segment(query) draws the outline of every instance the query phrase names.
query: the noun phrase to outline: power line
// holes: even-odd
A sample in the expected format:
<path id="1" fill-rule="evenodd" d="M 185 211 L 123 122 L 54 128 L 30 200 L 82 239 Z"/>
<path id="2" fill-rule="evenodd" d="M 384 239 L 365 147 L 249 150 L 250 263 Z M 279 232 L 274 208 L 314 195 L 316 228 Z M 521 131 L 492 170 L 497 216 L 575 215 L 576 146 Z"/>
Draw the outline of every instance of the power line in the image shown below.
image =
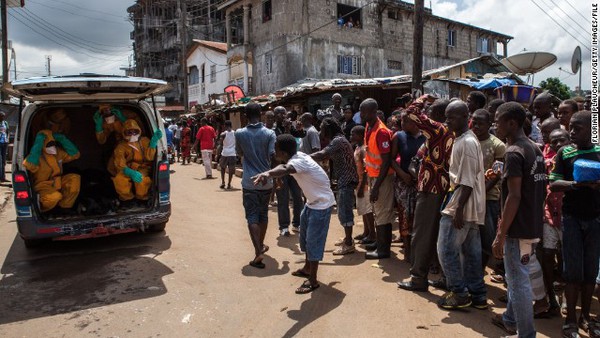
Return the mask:
<path id="1" fill-rule="evenodd" d="M 62 3 L 75 8 L 88 11 L 93 12 L 101 13 L 102 14 L 120 18 L 124 18 L 122 16 L 112 13 L 102 11 L 94 9 L 82 7 L 65 1 L 58 0 L 54 0 L 52 1 Z M 31 0 L 30 1 L 35 3 L 35 1 L 31 1 Z"/>
<path id="2" fill-rule="evenodd" d="M 113 59 L 108 59 L 99 57 L 80 51 L 74 49 L 69 46 L 57 41 L 51 37 L 45 34 L 40 32 L 23 21 L 9 12 L 8 14 L 14 19 L 38 34 L 55 43 L 76 53 L 85 55 L 89 57 L 101 60 L 110 61 L 116 61 Z"/>
<path id="3" fill-rule="evenodd" d="M 564 1 L 577 13 L 585 20 L 587 21 L 585 22 L 589 22 L 589 18 L 587 18 L 580 12 L 567 0 Z"/>
<path id="4" fill-rule="evenodd" d="M 580 43 L 581 43 L 584 48 L 591 52 L 591 50 L 586 44 L 582 42 L 572 34 L 550 15 L 541 7 L 533 0 L 531 0 L 541 11 L 553 21 L 568 34 L 574 39 Z"/>
<path id="5" fill-rule="evenodd" d="M 20 12 L 18 11 L 14 13 L 17 14 L 23 19 L 27 21 L 31 22 L 35 25 L 60 39 L 77 47 L 83 49 L 87 50 L 93 53 L 105 54 L 112 55 L 116 55 L 121 54 L 121 52 L 102 49 L 88 43 L 84 42 L 80 42 L 66 35 L 75 36 L 66 32 L 59 28 L 47 22 L 47 21 L 31 12 L 32 16 L 30 16 L 28 12 Z"/>
<path id="6" fill-rule="evenodd" d="M 584 31 L 587 31 L 585 30 L 587 29 L 582 26 L 567 13 L 560 7 L 556 4 L 554 0 L 550 0 L 556 7 L 557 8 L 562 12 L 574 23 L 580 28 Z"/>
<path id="7" fill-rule="evenodd" d="M 128 21 L 124 20 L 120 22 L 106 19 L 89 16 L 79 13 L 72 12 L 65 9 L 47 5 L 33 0 L 27 0 L 30 2 L 51 9 L 64 12 L 73 15 L 81 17 L 83 17 L 99 21 L 121 24 L 123 23 Z"/>

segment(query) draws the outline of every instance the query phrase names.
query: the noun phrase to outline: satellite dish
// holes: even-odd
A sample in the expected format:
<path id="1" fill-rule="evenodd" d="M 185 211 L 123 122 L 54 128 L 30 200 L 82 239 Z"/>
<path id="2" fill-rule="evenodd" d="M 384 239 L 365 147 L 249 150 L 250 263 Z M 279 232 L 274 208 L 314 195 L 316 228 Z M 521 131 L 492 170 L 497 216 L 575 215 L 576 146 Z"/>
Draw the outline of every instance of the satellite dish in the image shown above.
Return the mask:
<path id="1" fill-rule="evenodd" d="M 573 73 L 577 73 L 579 71 L 581 64 L 581 57 L 582 59 L 581 48 L 578 46 L 577 46 L 574 51 L 571 62 L 571 68 Z"/>
<path id="2" fill-rule="evenodd" d="M 521 75 L 534 74 L 548 67 L 556 62 L 557 58 L 554 54 L 545 52 L 523 52 L 518 54 L 513 55 L 502 60 L 501 63 L 511 70 L 514 73 Z"/>

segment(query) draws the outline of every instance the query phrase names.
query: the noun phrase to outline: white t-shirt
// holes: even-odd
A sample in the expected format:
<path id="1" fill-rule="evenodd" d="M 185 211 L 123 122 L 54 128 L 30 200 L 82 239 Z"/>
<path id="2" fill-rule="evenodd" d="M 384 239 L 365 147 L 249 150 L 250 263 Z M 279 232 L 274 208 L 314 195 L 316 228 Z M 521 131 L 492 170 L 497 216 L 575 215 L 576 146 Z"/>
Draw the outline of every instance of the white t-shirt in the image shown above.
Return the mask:
<path id="1" fill-rule="evenodd" d="M 485 224 L 486 201 L 485 180 L 484 174 L 483 155 L 478 139 L 472 131 L 468 131 L 456 138 L 454 142 L 449 163 L 449 170 L 450 186 L 454 193 L 442 214 L 454 216 L 458 205 L 458 201 L 460 186 L 467 186 L 472 188 L 472 192 L 463 209 L 463 220 L 466 222 L 473 222 L 477 224 Z"/>
<path id="2" fill-rule="evenodd" d="M 335 205 L 335 198 L 330 186 L 330 182 L 328 177 L 324 170 L 308 155 L 298 151 L 286 164 L 293 167 L 297 173 L 291 174 L 296 180 L 306 197 L 308 207 L 315 210 L 323 210 Z"/>
<path id="3" fill-rule="evenodd" d="M 225 136 L 223 143 L 223 146 L 221 155 L 225 157 L 229 157 L 236 156 L 236 147 L 234 131 L 224 131 L 223 133 Z"/>

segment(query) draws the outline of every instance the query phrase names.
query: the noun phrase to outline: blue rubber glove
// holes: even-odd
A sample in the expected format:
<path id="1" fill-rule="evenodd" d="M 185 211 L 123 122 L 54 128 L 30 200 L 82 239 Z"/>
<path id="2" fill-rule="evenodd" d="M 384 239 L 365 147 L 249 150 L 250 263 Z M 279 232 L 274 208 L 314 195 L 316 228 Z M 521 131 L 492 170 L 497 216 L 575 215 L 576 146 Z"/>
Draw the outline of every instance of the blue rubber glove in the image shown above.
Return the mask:
<path id="1" fill-rule="evenodd" d="M 95 129 L 96 133 L 99 133 L 103 131 L 103 118 L 99 111 L 96 111 L 94 115 L 93 114 L 93 118 L 95 125 Z"/>
<path id="2" fill-rule="evenodd" d="M 27 161 L 28 162 L 35 165 L 39 165 L 39 160 L 42 154 L 42 149 L 43 151 L 46 135 L 40 132 L 36 135 L 36 137 L 34 143 L 31 149 L 30 153 L 26 159 Z"/>
<path id="3" fill-rule="evenodd" d="M 110 111 L 117 117 L 115 118 L 119 119 L 123 124 L 127 119 L 119 108 L 111 108 Z"/>
<path id="4" fill-rule="evenodd" d="M 131 178 L 133 182 L 137 183 L 141 183 L 143 179 L 143 178 L 142 174 L 138 171 L 132 169 L 128 167 L 125 167 L 123 170 L 124 175 L 125 175 Z"/>
<path id="5" fill-rule="evenodd" d="M 159 129 L 157 129 L 154 133 L 150 141 L 149 146 L 151 148 L 155 149 L 157 145 L 158 139 L 159 141 L 162 137 L 163 136 L 161 130 Z"/>
<path id="6" fill-rule="evenodd" d="M 72 156 L 76 155 L 79 151 L 75 144 L 68 139 L 64 134 L 57 133 L 53 133 L 53 136 L 56 142 L 60 144 L 65 151 L 66 151 L 68 155 Z"/>

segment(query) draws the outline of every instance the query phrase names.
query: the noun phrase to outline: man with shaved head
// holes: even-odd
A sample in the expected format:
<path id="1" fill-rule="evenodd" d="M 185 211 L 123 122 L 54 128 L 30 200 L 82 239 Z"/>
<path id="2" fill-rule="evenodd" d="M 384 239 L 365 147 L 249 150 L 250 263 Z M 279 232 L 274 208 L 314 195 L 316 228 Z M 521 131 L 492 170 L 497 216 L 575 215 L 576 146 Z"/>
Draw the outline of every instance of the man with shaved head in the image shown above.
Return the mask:
<path id="1" fill-rule="evenodd" d="M 477 136 L 469 128 L 469 108 L 465 102 L 458 100 L 450 103 L 446 109 L 446 121 L 448 128 L 456 135 L 449 163 L 450 192 L 447 198 L 448 202 L 442 213 L 437 246 L 440 262 L 446 278 L 449 291 L 440 298 L 437 305 L 444 309 L 457 309 L 473 306 L 479 309 L 487 309 L 486 289 L 483 280 L 480 231 L 479 227 L 485 223 L 485 201 L 486 197 L 483 156 Z"/>
<path id="2" fill-rule="evenodd" d="M 552 108 L 553 97 L 550 93 L 545 92 L 535 97 L 532 107 L 534 118 L 532 121 L 532 131 L 530 137 L 535 142 L 541 145 L 543 141 L 542 138 L 540 129 L 542 124 L 547 118 L 552 117 L 552 113 L 553 107 Z"/>
<path id="3" fill-rule="evenodd" d="M 394 187 L 393 176 L 394 172 L 391 166 L 391 140 L 392 136 L 391 132 L 377 116 L 378 108 L 377 101 L 370 98 L 363 101 L 360 106 L 361 120 L 366 122 L 365 140 L 366 148 L 366 154 L 365 158 L 367 175 L 369 179 L 370 191 L 370 200 L 373 206 L 373 211 L 375 216 L 376 230 L 376 241 L 374 250 L 366 253 L 366 259 L 372 259 L 389 258 L 392 238 L 392 224 L 395 219 L 393 204 L 394 202 Z"/>

